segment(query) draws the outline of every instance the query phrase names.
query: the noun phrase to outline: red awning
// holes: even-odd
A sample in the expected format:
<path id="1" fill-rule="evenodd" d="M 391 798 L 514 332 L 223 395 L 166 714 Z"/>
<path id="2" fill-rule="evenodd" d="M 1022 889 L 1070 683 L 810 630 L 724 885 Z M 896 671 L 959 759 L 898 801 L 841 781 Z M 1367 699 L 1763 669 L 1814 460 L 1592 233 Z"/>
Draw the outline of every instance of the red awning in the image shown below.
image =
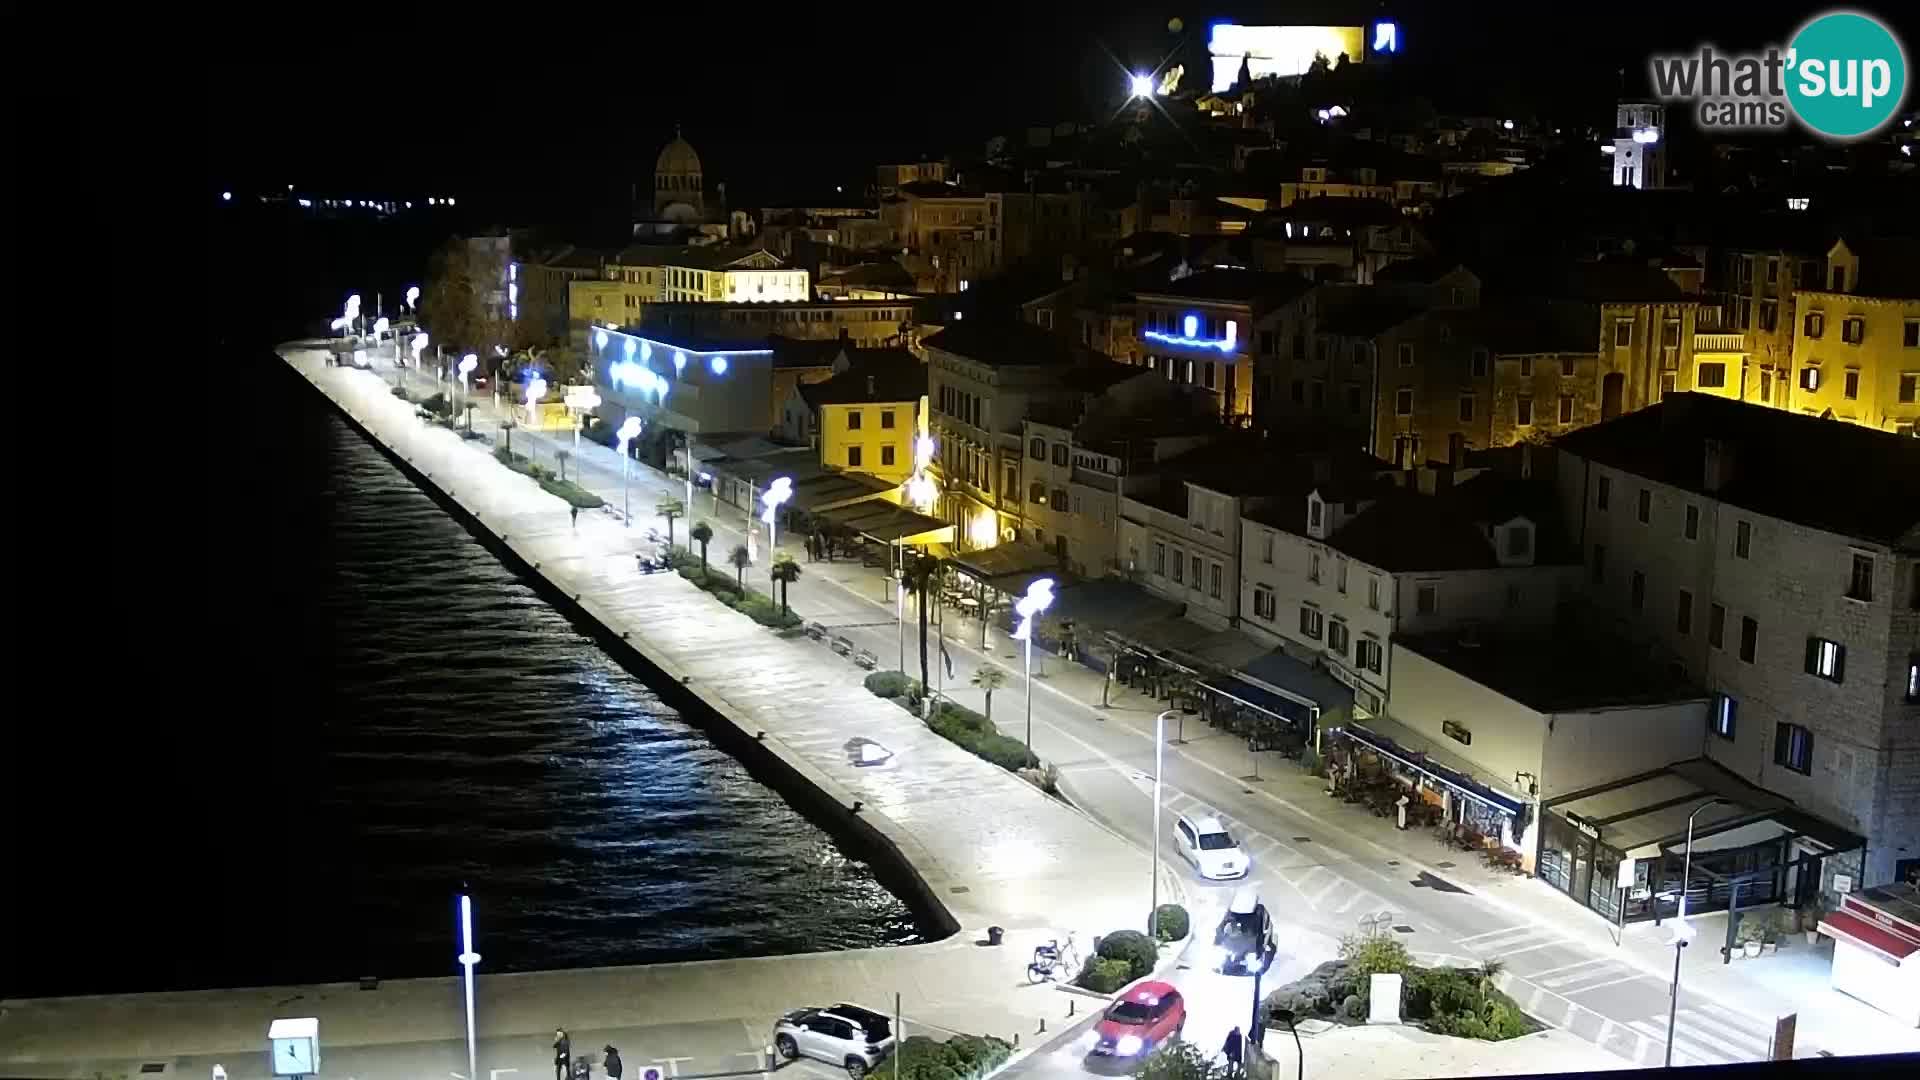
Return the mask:
<path id="1" fill-rule="evenodd" d="M 1847 913 L 1831 913 L 1824 917 L 1818 927 L 1819 931 L 1839 939 L 1843 939 L 1874 952 L 1897 964 L 1920 949 L 1919 944 L 1886 930 L 1869 921 Z"/>

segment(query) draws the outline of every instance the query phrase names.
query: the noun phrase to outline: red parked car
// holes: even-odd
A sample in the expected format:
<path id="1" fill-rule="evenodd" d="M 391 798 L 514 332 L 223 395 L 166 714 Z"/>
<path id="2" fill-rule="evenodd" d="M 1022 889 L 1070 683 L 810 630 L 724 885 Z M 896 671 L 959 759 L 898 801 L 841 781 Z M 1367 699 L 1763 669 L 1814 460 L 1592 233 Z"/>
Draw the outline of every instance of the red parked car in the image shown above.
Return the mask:
<path id="1" fill-rule="evenodd" d="M 1145 1055 L 1166 1042 L 1180 1036 L 1185 1020 L 1184 1000 L 1176 988 L 1166 982 L 1149 981 L 1134 986 L 1112 1005 L 1096 1026 L 1096 1041 L 1092 1051 L 1093 1055 L 1125 1058 Z"/>

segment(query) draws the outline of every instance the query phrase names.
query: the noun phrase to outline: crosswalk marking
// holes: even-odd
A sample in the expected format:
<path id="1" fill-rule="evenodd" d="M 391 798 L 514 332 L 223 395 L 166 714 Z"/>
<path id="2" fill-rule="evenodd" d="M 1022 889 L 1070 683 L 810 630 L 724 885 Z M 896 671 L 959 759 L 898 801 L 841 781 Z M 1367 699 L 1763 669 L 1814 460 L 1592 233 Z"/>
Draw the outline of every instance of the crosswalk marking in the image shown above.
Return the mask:
<path id="1" fill-rule="evenodd" d="M 1530 925 L 1523 925 L 1503 928 L 1498 930 L 1484 932 L 1459 939 L 1459 944 L 1465 945 L 1485 939 L 1503 936 L 1518 931 L 1532 932 L 1536 929 Z"/>
<path id="2" fill-rule="evenodd" d="M 1611 962 L 1609 958 L 1596 956 L 1568 964 L 1542 970 L 1530 972 L 1523 976 L 1531 981 L 1541 982 L 1545 985 L 1556 985 L 1555 983 L 1544 979 L 1544 977 L 1556 975 L 1593 964 Z"/>

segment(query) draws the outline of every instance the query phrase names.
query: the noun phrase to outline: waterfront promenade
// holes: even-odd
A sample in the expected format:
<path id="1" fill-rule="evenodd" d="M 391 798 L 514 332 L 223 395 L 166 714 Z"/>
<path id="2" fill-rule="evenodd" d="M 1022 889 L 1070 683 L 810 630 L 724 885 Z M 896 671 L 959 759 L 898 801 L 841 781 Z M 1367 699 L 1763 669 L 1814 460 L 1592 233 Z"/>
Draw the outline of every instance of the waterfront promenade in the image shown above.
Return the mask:
<path id="1" fill-rule="evenodd" d="M 706 963 L 505 975 L 479 970 L 480 1034 L 514 1047 L 510 1068 L 537 1068 L 543 1037 L 560 1023 L 583 1032 L 654 1028 L 653 1054 L 619 1041 L 630 1064 L 674 1056 L 684 1040 L 703 1058 L 714 1040 L 672 1028 L 729 1022 L 741 1035 L 723 1054 L 739 1054 L 761 1044 L 773 1017 L 786 1009 L 847 999 L 890 1011 L 896 992 L 910 1020 L 1013 1039 L 1066 1016 L 1071 995 L 1027 984 L 1023 968 L 1034 944 L 1073 931 L 1083 942 L 1115 928 L 1145 923 L 1150 859 L 1138 846 L 1014 776 L 947 743 L 899 707 L 865 692 L 855 666 L 823 662 L 823 649 L 805 638 L 783 638 L 722 606 L 674 574 L 639 576 L 633 562 L 642 535 L 603 513 L 583 513 L 575 528 L 563 503 L 498 465 L 481 446 L 415 420 L 412 409 L 370 373 L 325 366 L 322 351 L 288 349 L 286 361 L 440 492 L 544 584 L 708 707 L 712 719 L 756 766 L 789 774 L 789 795 L 841 830 L 862 834 L 923 886 L 911 902 L 958 927 L 950 938 L 923 946 Z M 452 978 L 387 982 L 369 992 L 349 985 L 6 1002 L 0 1015 L 0 1074 L 85 1075 L 116 1062 L 226 1054 L 232 1080 L 265 1075 L 258 1051 L 274 1016 L 320 1015 L 325 1044 L 337 1048 L 430 1044 L 451 1070 L 465 1071 L 457 981 Z M 860 765 L 848 742 L 857 738 L 878 742 L 894 755 L 881 766 Z M 1008 930 L 999 949 L 976 944 L 993 924 Z M 477 946 L 484 959 L 486 911 L 477 912 Z M 1171 874 L 1163 876 L 1162 897 L 1180 898 Z M 379 1076 L 377 1061 L 355 1076 Z"/>
<path id="2" fill-rule="evenodd" d="M 482 1027 L 511 1069 L 539 1068 L 544 1034 L 555 1022 L 613 1032 L 631 1066 L 689 1047 L 717 1061 L 727 1045 L 736 1067 L 763 1037 L 770 1010 L 835 997 L 883 1005 L 901 991 L 909 1020 L 990 1033 L 1059 1031 L 1069 995 L 1026 986 L 1019 970 L 1033 941 L 1065 925 L 1090 933 L 1134 923 L 1145 911 L 1152 717 L 1162 704 L 1126 691 L 1101 709 L 1101 678 L 1077 665 L 1041 661 L 1033 704 L 1035 750 L 1061 767 L 1064 785 L 1099 826 L 935 738 L 908 715 L 860 689 L 861 671 L 817 642 L 779 639 L 672 576 L 639 577 L 631 564 L 662 496 L 682 496 L 682 482 L 641 466 L 631 468 L 633 528 L 604 513 L 583 513 L 574 535 L 563 504 L 491 460 L 491 445 L 420 425 L 376 373 L 322 367 L 318 353 L 289 361 L 451 496 L 514 554 L 597 619 L 625 619 L 629 642 L 666 670 L 692 676 L 688 690 L 717 693 L 736 718 L 770 716 L 768 743 L 842 809 L 862 799 L 861 821 L 921 866 L 930 891 L 963 928 L 947 942 L 905 949 L 596 972 L 481 977 Z M 1218 807 L 1255 855 L 1257 884 L 1290 924 L 1290 964 L 1312 966 L 1363 916 L 1389 910 L 1405 921 L 1409 947 L 1430 960 L 1508 959 L 1503 985 L 1541 1018 L 1632 1063 L 1657 1064 L 1662 1050 L 1670 957 L 1649 927 L 1615 931 L 1539 883 L 1453 863 L 1422 834 L 1407 833 L 1319 794 L 1320 782 L 1201 724 L 1189 724 L 1186 743 L 1166 752 L 1168 808 Z M 1801 1010 L 1799 1053 L 1913 1049 L 1912 1032 L 1888 1031 L 1885 1018 L 1808 980 L 1801 955 L 1727 970 L 1708 949 L 1689 950 L 1675 1062 L 1750 1060 L 1764 1056 L 1774 1014 Z M 43 1074 L 92 1078 L 88 1061 L 125 1061 L 170 1047 L 208 1012 L 242 1011 L 226 1028 L 205 1027 L 204 1048 L 246 1047 L 285 994 L 243 992 L 7 1004 L 0 1018 L 0 1075 L 19 1075 L 20 1049 L 61 1067 Z M 325 1009 L 393 1062 L 427 1053 L 464 1075 L 454 982 L 430 979 L 371 991 L 329 990 Z M 797 546 L 782 545 L 806 570 L 792 591 L 794 608 L 895 665 L 899 640 L 882 573 L 854 562 L 808 563 Z M 979 709 L 972 671 L 997 664 L 1013 676 L 993 700 L 1001 730 L 1019 736 L 1024 707 L 1016 647 L 995 629 L 982 650 L 976 623 L 947 639 L 956 666 L 948 694 Z M 621 462 L 610 450 L 583 442 L 568 469 L 617 507 Z M 675 534 L 702 518 L 715 525 L 715 559 L 741 540 L 745 514 L 700 494 Z M 1229 888 L 1188 885 L 1197 930 L 1208 933 Z M 870 737 L 898 755 L 877 771 L 850 765 L 846 742 Z M 550 466 L 569 435 L 520 430 L 512 442 Z M 995 951 L 971 943 L 989 921 L 1010 927 L 1009 946 Z M 493 437 L 497 418 L 483 406 L 475 427 Z M 409 1033 L 438 1024 L 430 1048 Z M 997 813 L 1001 806 L 1036 807 L 1036 816 Z M 754 574 L 765 582 L 765 532 Z M 635 1053 L 636 1038 L 665 1051 Z"/>

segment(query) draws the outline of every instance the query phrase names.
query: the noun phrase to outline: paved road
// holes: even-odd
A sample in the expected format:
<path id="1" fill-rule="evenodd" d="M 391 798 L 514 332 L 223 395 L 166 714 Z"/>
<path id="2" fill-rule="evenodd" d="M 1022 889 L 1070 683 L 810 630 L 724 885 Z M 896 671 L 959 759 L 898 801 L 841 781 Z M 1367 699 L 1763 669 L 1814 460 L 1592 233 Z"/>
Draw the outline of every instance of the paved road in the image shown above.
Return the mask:
<path id="1" fill-rule="evenodd" d="M 1538 925 L 1461 887 L 1445 875 L 1485 876 L 1479 867 L 1456 867 L 1436 845 L 1416 862 L 1371 840 L 1364 830 L 1328 824 L 1335 813 L 1278 796 L 1275 768 L 1290 770 L 1290 794 L 1302 792 L 1297 768 L 1275 762 L 1256 765 L 1237 742 L 1196 721 L 1165 755 L 1163 833 L 1170 854 L 1173 815 L 1185 810 L 1213 809 L 1226 818 L 1255 861 L 1250 881 L 1289 929 L 1273 985 L 1334 955 L 1340 937 L 1380 914 L 1415 954 L 1430 962 L 1472 964 L 1495 958 L 1506 964 L 1508 990 L 1531 1012 L 1631 1061 L 1653 1066 L 1663 1061 L 1669 999 L 1666 980 L 1623 955 Z M 1070 678 L 1035 680 L 1033 749 L 1060 768 L 1073 799 L 1103 823 L 1144 846 L 1152 842 L 1152 717 L 1163 705 L 1127 690 L 1104 710 L 1064 689 Z M 883 572 L 845 563 L 807 563 L 803 549 L 781 543 L 806 571 L 791 590 L 792 606 L 810 621 L 822 621 L 892 666 L 899 654 L 899 635 Z M 1772 1019 L 1749 1016 L 1683 990 L 1674 1059 L 1683 1065 L 1762 1059 L 1771 1045 Z M 998 664 L 1013 677 L 994 696 L 994 714 L 1004 732 L 1019 737 L 1025 710 L 1019 655 L 999 631 L 990 632 L 988 653 L 964 643 L 980 641 L 977 621 L 947 630 L 953 677 L 942 681 L 949 695 L 977 709 L 984 704 L 969 680 L 981 664 Z M 572 475 L 617 507 L 621 501 L 620 463 L 613 451 L 582 440 L 569 468 Z M 660 497 L 684 497 L 683 482 L 640 465 L 629 476 L 636 533 L 664 524 L 651 511 Z M 692 520 L 707 520 L 715 527 L 714 553 L 744 542 L 743 512 L 697 492 Z M 1227 1030 L 1244 1010 L 1212 1004 L 1229 998 L 1210 986 L 1198 995 L 1194 1031 Z M 513 432 L 514 448 L 551 465 L 555 449 L 573 449 L 571 436 L 520 430 Z M 1194 914 L 1197 933 L 1208 937 L 1231 888 L 1195 883 L 1202 900 Z M 497 426 L 489 403 L 474 413 L 475 429 L 494 436 Z M 908 625 L 908 670 L 917 668 L 916 628 Z M 765 534 L 760 532 L 760 575 L 764 586 Z M 1026 1068 L 1039 1069 L 1058 1055 L 1034 1058 Z M 845 662 L 821 646 L 822 662 Z M 1267 771 L 1265 780 L 1243 775 L 1249 768 Z M 1568 905 L 1569 918 L 1591 918 Z M 909 597 L 904 617 L 917 618 Z M 688 521 L 674 526 L 683 541 Z"/>

